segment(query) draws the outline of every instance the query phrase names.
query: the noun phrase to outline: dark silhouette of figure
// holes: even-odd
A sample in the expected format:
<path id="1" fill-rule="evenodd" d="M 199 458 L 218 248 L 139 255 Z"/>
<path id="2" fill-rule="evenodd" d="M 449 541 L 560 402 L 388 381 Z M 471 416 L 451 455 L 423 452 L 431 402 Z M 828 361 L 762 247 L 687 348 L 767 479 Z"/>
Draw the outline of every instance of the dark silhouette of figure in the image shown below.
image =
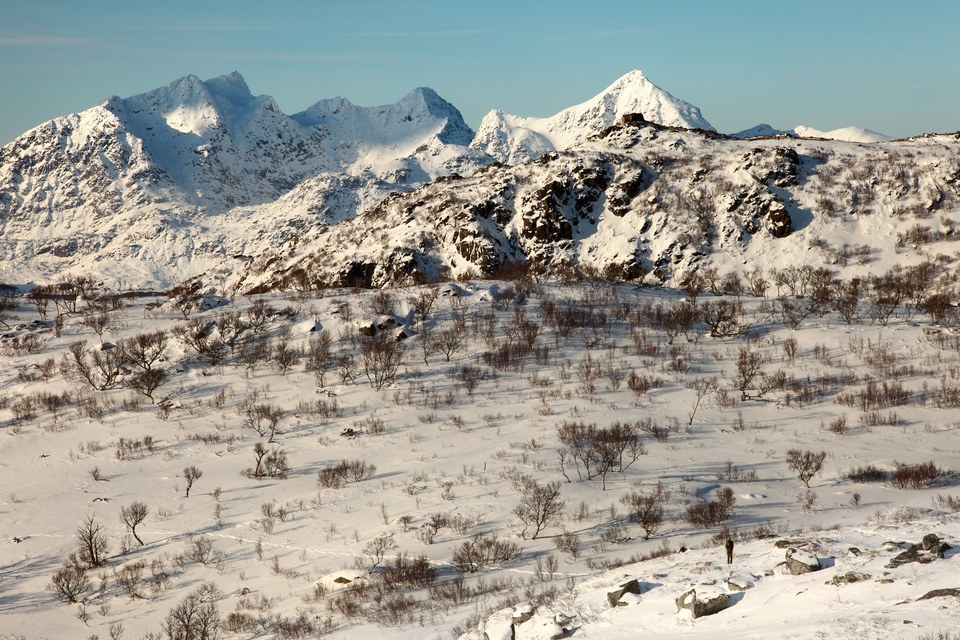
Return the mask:
<path id="1" fill-rule="evenodd" d="M 727 563 L 730 564 L 733 562 L 733 556 L 734 542 L 732 538 L 728 536 L 725 543 L 726 556 L 727 558 Z"/>

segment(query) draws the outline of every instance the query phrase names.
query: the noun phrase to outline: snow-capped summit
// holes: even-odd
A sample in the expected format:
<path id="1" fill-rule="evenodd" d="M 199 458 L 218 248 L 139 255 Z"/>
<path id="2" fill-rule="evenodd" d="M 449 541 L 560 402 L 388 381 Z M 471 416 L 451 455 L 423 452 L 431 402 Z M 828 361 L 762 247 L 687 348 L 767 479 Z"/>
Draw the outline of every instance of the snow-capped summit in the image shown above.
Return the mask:
<path id="1" fill-rule="evenodd" d="M 334 134 L 371 143 L 396 141 L 417 134 L 437 137 L 442 143 L 468 146 L 473 137 L 473 132 L 464 121 L 459 111 L 430 88 L 420 87 L 412 91 L 395 104 L 372 107 L 358 107 L 343 97 L 321 100 L 302 112 L 292 116 L 293 120 L 306 127 L 323 127 Z"/>
<path id="2" fill-rule="evenodd" d="M 567 148 L 613 125 L 625 114 L 640 113 L 648 121 L 663 125 L 694 129 L 715 130 L 696 107 L 674 97 L 648 80 L 640 70 L 634 70 L 624 75 L 593 98 L 546 118 L 524 117 L 507 114 L 498 110 L 492 111 L 483 119 L 471 146 L 489 154 L 499 161 L 514 164 L 536 158 L 551 150 Z"/>
<path id="3" fill-rule="evenodd" d="M 829 131 L 821 131 L 814 128 L 802 125 L 799 125 L 793 129 L 798 136 L 806 138 L 821 138 L 853 142 L 870 143 L 890 141 L 893 137 L 856 126 L 845 127 Z"/>
<path id="4" fill-rule="evenodd" d="M 859 127 L 846 127 L 829 131 L 823 131 L 803 125 L 799 125 L 789 130 L 778 130 L 767 124 L 761 124 L 754 127 L 732 134 L 732 137 L 744 139 L 748 138 L 778 136 L 784 135 L 805 138 L 817 138 L 837 140 L 849 142 L 872 143 L 890 141 L 893 137 Z"/>
<path id="5" fill-rule="evenodd" d="M 301 114 L 286 116 L 272 97 L 252 94 L 241 74 L 234 72 L 205 81 L 191 74 L 159 88 L 127 98 L 111 97 L 96 107 L 45 122 L 0 149 L 0 263 L 13 256 L 30 264 L 39 278 L 61 271 L 66 260 L 105 251 L 122 263 L 150 263 L 148 277 L 163 281 L 188 276 L 197 252 L 220 255 L 260 250 L 247 244 L 275 245 L 316 223 L 353 217 L 394 190 L 407 189 L 450 173 L 467 174 L 489 163 L 489 157 L 467 146 L 474 136 L 457 109 L 430 89 L 417 88 L 394 105 L 359 107 L 342 98 L 323 100 Z M 279 203 L 266 231 L 257 234 L 238 227 L 226 238 L 226 224 L 249 214 L 240 208 L 267 206 Z M 211 221 L 223 213 L 226 220 Z"/>

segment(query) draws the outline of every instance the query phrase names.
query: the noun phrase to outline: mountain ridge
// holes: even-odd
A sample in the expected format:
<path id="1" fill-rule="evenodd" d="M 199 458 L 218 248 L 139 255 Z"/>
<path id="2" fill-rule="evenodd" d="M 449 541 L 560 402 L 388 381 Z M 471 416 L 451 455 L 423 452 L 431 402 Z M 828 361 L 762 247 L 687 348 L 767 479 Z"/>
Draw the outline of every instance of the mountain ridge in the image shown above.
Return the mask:
<path id="1" fill-rule="evenodd" d="M 801 137 L 766 126 L 763 138 L 743 140 L 715 132 L 705 119 L 660 124 L 664 110 L 635 111 L 652 90 L 674 107 L 681 103 L 636 72 L 628 73 L 599 94 L 529 128 L 531 120 L 494 110 L 499 148 L 484 146 L 481 130 L 474 134 L 455 107 L 429 88 L 418 87 L 392 105 L 360 107 L 341 97 L 321 100 L 289 117 L 269 95 L 254 96 L 239 72 L 207 80 L 188 75 L 158 89 L 125 99 L 113 97 L 90 109 L 47 121 L 0 149 L 0 280 L 45 282 L 74 273 L 161 288 L 203 275 L 226 286 L 259 289 L 354 281 L 370 285 L 450 276 L 489 275 L 497 265 L 521 260 L 543 276 L 583 267 L 638 281 L 667 284 L 702 262 L 764 259 L 755 247 L 802 259 L 795 249 L 755 242 L 757 234 L 779 240 L 812 226 L 855 244 L 863 228 L 859 216 L 876 211 L 902 219 L 912 210 L 919 221 L 955 205 L 958 197 L 956 161 L 930 141 L 936 139 L 952 150 L 957 142 L 947 135 L 871 144 Z M 297 280 L 299 258 L 311 263 L 324 253 L 326 265 L 315 265 L 316 277 Z M 419 220 L 406 239 L 379 221 L 382 217 L 400 225 Z M 351 260 L 330 271 L 344 249 Z M 538 156 L 535 161 L 516 161 L 520 152 Z M 684 102 L 686 112 L 702 118 L 697 108 Z M 839 217 L 850 224 L 833 229 Z"/>

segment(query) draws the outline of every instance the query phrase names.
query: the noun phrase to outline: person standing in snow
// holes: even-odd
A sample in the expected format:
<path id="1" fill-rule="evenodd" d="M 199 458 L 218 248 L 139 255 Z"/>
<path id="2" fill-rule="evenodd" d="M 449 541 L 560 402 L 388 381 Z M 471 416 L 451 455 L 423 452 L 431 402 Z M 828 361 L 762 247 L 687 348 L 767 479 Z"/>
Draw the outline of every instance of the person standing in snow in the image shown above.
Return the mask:
<path id="1" fill-rule="evenodd" d="M 733 560 L 733 554 L 734 542 L 730 536 L 728 536 L 725 542 L 725 546 L 727 559 L 727 563 L 731 564 Z"/>

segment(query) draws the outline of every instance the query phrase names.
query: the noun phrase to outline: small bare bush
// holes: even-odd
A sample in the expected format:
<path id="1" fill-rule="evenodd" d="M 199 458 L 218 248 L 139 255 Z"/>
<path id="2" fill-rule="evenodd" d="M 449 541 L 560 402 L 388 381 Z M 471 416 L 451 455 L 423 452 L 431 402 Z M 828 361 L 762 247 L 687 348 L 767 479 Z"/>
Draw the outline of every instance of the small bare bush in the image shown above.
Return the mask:
<path id="1" fill-rule="evenodd" d="M 76 603 L 87 587 L 87 578 L 86 569 L 76 562 L 66 561 L 62 569 L 55 573 L 47 587 L 61 601 L 67 603 Z"/>
<path id="2" fill-rule="evenodd" d="M 581 554 L 581 541 L 580 536 L 571 532 L 565 531 L 554 539 L 554 544 L 558 551 L 568 554 L 571 559 L 575 560 L 579 558 Z"/>
<path id="3" fill-rule="evenodd" d="M 687 507 L 685 515 L 687 521 L 694 527 L 704 529 L 716 526 L 733 517 L 733 512 L 735 505 L 735 497 L 731 488 L 725 487 L 720 491 L 717 499 L 709 502 L 693 504 Z"/>
<path id="4" fill-rule="evenodd" d="M 318 483 L 321 487 L 335 489 L 342 488 L 347 482 L 360 482 L 372 478 L 376 472 L 376 466 L 363 460 L 342 460 L 334 465 L 321 469 L 318 473 Z"/>
<path id="5" fill-rule="evenodd" d="M 909 465 L 896 463 L 896 467 L 891 476 L 890 481 L 893 486 L 900 489 L 922 489 L 936 484 L 947 473 L 932 461 L 913 465 Z"/>
<path id="6" fill-rule="evenodd" d="M 787 452 L 787 466 L 796 473 L 801 481 L 809 488 L 809 484 L 811 479 L 820 473 L 827 454 L 825 451 L 818 452 L 808 451 L 801 451 L 798 449 L 792 449 Z"/>
<path id="7" fill-rule="evenodd" d="M 478 536 L 466 541 L 454 551 L 451 562 L 460 572 L 473 573 L 486 567 L 502 564 L 520 557 L 521 549 L 519 545 L 510 541 L 498 539 L 497 535 Z"/>
<path id="8" fill-rule="evenodd" d="M 847 477 L 852 481 L 857 483 L 880 482 L 885 482 L 888 477 L 888 473 L 871 464 L 858 467 L 852 469 L 847 473 Z"/>

